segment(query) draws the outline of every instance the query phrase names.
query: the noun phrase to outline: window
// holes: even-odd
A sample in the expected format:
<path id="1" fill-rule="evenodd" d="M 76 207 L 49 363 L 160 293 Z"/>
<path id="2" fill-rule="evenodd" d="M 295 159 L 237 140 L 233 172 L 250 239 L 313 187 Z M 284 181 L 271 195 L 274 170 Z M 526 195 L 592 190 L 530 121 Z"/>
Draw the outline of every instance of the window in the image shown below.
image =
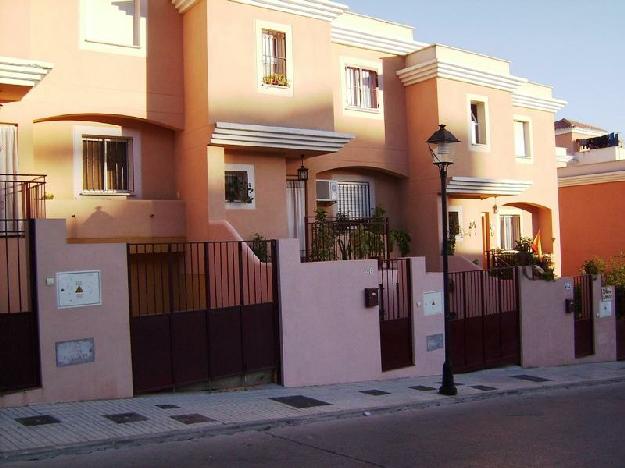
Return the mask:
<path id="1" fill-rule="evenodd" d="M 226 164 L 224 173 L 225 177 L 225 200 L 227 208 L 238 209 L 255 209 L 254 167 L 252 165 L 238 164 Z"/>
<path id="2" fill-rule="evenodd" d="M 338 189 L 337 212 L 352 219 L 367 218 L 371 216 L 371 203 L 369 182 L 338 182 Z"/>
<path id="3" fill-rule="evenodd" d="M 517 241 L 521 238 L 521 224 L 520 215 L 500 215 L 500 248 L 503 250 L 513 250 Z"/>
<path id="4" fill-rule="evenodd" d="M 471 143 L 474 145 L 487 145 L 487 129 L 486 106 L 485 102 L 473 100 L 471 100 L 470 105 L 471 129 Z"/>
<path id="5" fill-rule="evenodd" d="M 452 235 L 455 236 L 456 240 L 462 240 L 462 235 L 461 228 L 462 222 L 461 207 L 448 207 L 448 236 L 451 237 Z"/>
<path id="6" fill-rule="evenodd" d="M 82 185 L 83 191 L 104 192 L 130 192 L 132 188 L 132 180 L 129 167 L 131 168 L 129 152 L 131 139 L 96 137 L 83 137 L 82 143 L 83 151 L 83 181 Z"/>
<path id="7" fill-rule="evenodd" d="M 143 0 L 82 0 L 83 26 L 83 38 L 86 43 L 104 44 L 110 46 L 139 48 L 145 45 L 145 35 L 147 2 Z"/>
<path id="8" fill-rule="evenodd" d="M 514 129 L 515 156 L 519 158 L 531 158 L 530 143 L 530 137 L 529 122 L 521 120 L 517 120 L 513 121 Z"/>
<path id="9" fill-rule="evenodd" d="M 287 50 L 286 33 L 284 32 L 267 29 L 262 29 L 262 56 L 263 78 L 263 85 L 285 87 L 289 86 L 289 82 L 287 70 Z"/>
<path id="10" fill-rule="evenodd" d="M 365 109 L 379 109 L 377 94 L 378 86 L 378 75 L 376 71 L 367 69 L 347 66 L 345 70 L 346 72 L 346 88 L 347 106 Z"/>

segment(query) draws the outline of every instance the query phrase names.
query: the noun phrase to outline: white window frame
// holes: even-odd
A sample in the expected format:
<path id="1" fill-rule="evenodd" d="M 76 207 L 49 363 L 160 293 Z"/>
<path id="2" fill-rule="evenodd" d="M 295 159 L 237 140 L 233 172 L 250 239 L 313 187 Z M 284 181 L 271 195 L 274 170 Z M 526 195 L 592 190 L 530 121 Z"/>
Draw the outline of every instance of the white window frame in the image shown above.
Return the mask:
<path id="1" fill-rule="evenodd" d="M 449 206 L 448 204 L 448 213 L 454 212 L 458 214 L 458 218 L 459 232 L 455 237 L 456 238 L 456 242 L 460 241 L 460 242 L 464 240 L 462 225 L 463 227 L 463 208 L 460 206 Z M 448 236 L 449 234 L 449 216 L 448 218 Z"/>
<path id="2" fill-rule="evenodd" d="M 524 237 L 523 225 L 524 219 L 523 212 L 521 209 L 510 207 L 499 207 L 496 220 L 497 224 L 497 228 L 496 230 L 497 234 L 496 243 L 497 248 L 501 248 L 502 243 L 501 220 L 502 216 L 519 216 L 519 231 L 520 237 Z M 514 249 L 514 244 L 511 248 Z"/>
<path id="3" fill-rule="evenodd" d="M 80 0 L 80 38 L 79 43 L 80 49 L 93 51 L 97 52 L 145 57 L 147 56 L 147 34 L 148 0 L 134 0 L 135 4 L 139 6 L 138 12 L 135 7 L 134 30 L 134 44 L 125 44 L 121 43 L 105 42 L 89 37 L 87 29 L 87 15 L 89 0 Z"/>
<path id="4" fill-rule="evenodd" d="M 488 97 L 480 95 L 467 94 L 467 126 L 468 130 L 467 137 L 468 147 L 470 151 L 486 152 L 490 152 L 491 138 L 490 111 Z M 484 134 L 486 141 L 485 143 L 474 143 L 473 138 L 473 123 L 471 107 L 472 103 L 479 103 L 483 105 L 484 109 Z"/>
<path id="5" fill-rule="evenodd" d="M 257 74 L 256 79 L 258 92 L 266 94 L 291 97 L 293 96 L 294 80 L 293 43 L 292 26 L 278 23 L 256 20 L 255 26 L 256 28 L 256 62 Z M 264 75 L 263 52 L 263 30 L 271 30 L 283 33 L 285 34 L 286 50 L 286 73 L 288 86 L 280 86 L 268 85 L 263 82 Z"/>
<path id="6" fill-rule="evenodd" d="M 513 117 L 513 137 L 516 138 L 516 135 L 514 133 L 514 122 L 523 122 L 524 126 L 525 136 L 526 156 L 520 156 L 516 155 L 516 139 L 514 142 L 514 154 L 515 158 L 518 163 L 533 163 L 534 157 L 533 134 L 533 129 L 532 120 L 529 116 L 514 114 Z"/>
<path id="7" fill-rule="evenodd" d="M 248 164 L 224 164 L 224 183 L 225 181 L 225 173 L 229 171 L 238 172 L 246 172 L 249 187 L 253 189 L 252 196 L 252 203 L 247 203 L 227 202 L 224 198 L 225 207 L 226 209 L 239 210 L 254 210 L 256 207 L 256 203 L 257 195 L 255 181 L 255 172 L 254 165 Z"/>
<path id="8" fill-rule="evenodd" d="M 340 71 L 341 95 L 343 114 L 350 117 L 365 118 L 383 120 L 384 116 L 384 97 L 383 74 L 383 66 L 381 61 L 375 61 L 343 56 L 340 59 Z M 347 103 L 348 93 L 346 75 L 346 70 L 348 67 L 359 68 L 377 72 L 377 108 L 366 108 L 354 106 L 349 106 Z"/>
<path id="9" fill-rule="evenodd" d="M 140 197 L 142 193 L 141 174 L 141 136 L 140 132 L 117 126 L 103 126 L 73 126 L 73 175 L 74 197 L 79 198 L 84 196 L 125 197 L 131 196 Z M 129 157 L 129 180 L 132 180 L 132 190 L 123 192 L 119 191 L 92 191 L 83 189 L 83 139 L 88 137 L 117 138 L 130 139 L 128 159 Z"/>
<path id="10" fill-rule="evenodd" d="M 369 185 L 369 198 L 370 208 L 372 212 L 377 206 L 375 187 L 375 178 L 359 174 L 342 173 L 338 173 L 331 176 L 331 180 L 338 182 L 344 183 L 355 182 L 367 182 Z M 339 210 L 338 209 L 338 203 L 337 201 L 335 210 Z M 336 216 L 336 211 L 334 213 Z"/>

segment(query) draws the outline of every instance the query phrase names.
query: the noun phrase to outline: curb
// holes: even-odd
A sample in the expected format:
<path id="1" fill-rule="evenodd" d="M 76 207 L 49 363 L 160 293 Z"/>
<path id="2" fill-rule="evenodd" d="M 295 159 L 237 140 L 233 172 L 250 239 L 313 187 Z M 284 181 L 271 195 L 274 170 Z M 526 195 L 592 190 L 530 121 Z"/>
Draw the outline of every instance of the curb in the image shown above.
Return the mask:
<path id="1" fill-rule="evenodd" d="M 388 414 L 406 411 L 453 405 L 472 402 L 490 400 L 507 396 L 515 396 L 539 393 L 547 391 L 598 386 L 625 382 L 625 376 L 608 379 L 564 383 L 489 392 L 445 399 L 358 409 L 342 410 L 315 415 L 254 421 L 243 423 L 231 423 L 218 426 L 164 432 L 153 434 L 115 438 L 98 441 L 7 452 L 0 452 L 0 464 L 18 461 L 30 461 L 56 457 L 62 455 L 70 455 L 85 454 L 101 450 L 141 446 L 153 444 L 191 440 L 250 431 L 262 431 L 289 426 L 296 426 L 325 421 Z"/>

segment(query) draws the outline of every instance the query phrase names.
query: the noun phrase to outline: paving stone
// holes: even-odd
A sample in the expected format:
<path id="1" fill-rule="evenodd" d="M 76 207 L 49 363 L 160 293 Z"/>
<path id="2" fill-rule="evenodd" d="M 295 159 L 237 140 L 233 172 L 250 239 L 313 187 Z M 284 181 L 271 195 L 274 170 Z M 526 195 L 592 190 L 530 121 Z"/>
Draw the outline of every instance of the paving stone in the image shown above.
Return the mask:
<path id="1" fill-rule="evenodd" d="M 124 413 L 104 415 L 103 416 L 108 419 L 118 424 L 122 424 L 136 422 L 146 421 L 149 419 L 144 416 L 140 414 L 133 412 L 127 412 L 129 413 Z"/>
<path id="2" fill-rule="evenodd" d="M 416 385 L 418 386 L 412 386 L 409 388 L 416 390 L 424 392 L 427 392 L 436 390 L 435 387 L 426 386 L 420 385 Z"/>
<path id="3" fill-rule="evenodd" d="M 182 423 L 189 425 L 192 424 L 210 422 L 215 422 L 215 420 L 200 414 L 194 413 L 195 414 L 172 415 L 170 418 Z"/>
<path id="4" fill-rule="evenodd" d="M 496 387 L 481 385 L 474 385 L 470 387 L 481 391 L 493 391 L 498 389 Z"/>
<path id="5" fill-rule="evenodd" d="M 375 396 L 387 395 L 391 393 L 375 389 L 370 390 L 361 391 L 359 392 L 365 394 Z"/>
<path id="6" fill-rule="evenodd" d="M 552 380 L 546 378 L 530 375 L 523 374 L 521 375 L 515 375 L 510 377 L 520 380 L 523 380 L 540 383 L 538 382 L 545 382 L 550 381 Z"/>
<path id="7" fill-rule="evenodd" d="M 300 409 L 309 408 L 320 406 L 327 406 L 331 405 L 330 403 L 301 395 L 295 395 L 291 396 L 274 398 L 270 398 L 271 400 L 285 404 L 292 407 Z"/>
<path id="8" fill-rule="evenodd" d="M 33 416 L 18 418 L 15 419 L 15 421 L 23 425 L 23 426 L 30 427 L 46 425 L 51 424 L 60 423 L 60 420 L 50 415 L 36 415 L 38 416 Z"/>

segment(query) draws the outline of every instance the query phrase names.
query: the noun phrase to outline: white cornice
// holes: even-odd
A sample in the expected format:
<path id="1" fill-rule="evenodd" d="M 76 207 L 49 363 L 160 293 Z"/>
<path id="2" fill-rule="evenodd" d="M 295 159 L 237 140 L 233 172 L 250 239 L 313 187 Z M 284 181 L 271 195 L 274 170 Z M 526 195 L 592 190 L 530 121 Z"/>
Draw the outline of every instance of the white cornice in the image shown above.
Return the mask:
<path id="1" fill-rule="evenodd" d="M 434 59 L 426 62 L 408 67 L 397 72 L 397 74 L 404 85 L 407 86 L 433 78 L 445 78 L 497 89 L 508 91 L 512 91 L 528 81 L 524 78 L 520 78 L 510 75 L 496 74 Z"/>
<path id="2" fill-rule="evenodd" d="M 604 183 L 625 181 L 625 171 L 610 171 L 612 172 L 600 173 L 595 173 L 564 177 L 560 177 L 558 181 L 559 187 L 565 187 L 583 185 L 588 185 Z"/>
<path id="3" fill-rule="evenodd" d="M 50 71 L 54 66 L 46 62 L 20 59 L 11 57 L 0 57 L 0 83 L 10 85 L 33 87 L 39 83 Z"/>
<path id="4" fill-rule="evenodd" d="M 565 128 L 555 129 L 555 135 L 560 135 L 570 133 L 577 133 L 584 136 L 593 137 L 601 136 L 606 134 L 610 132 L 608 132 L 592 129 L 580 127 L 574 127 L 570 128 Z"/>
<path id="5" fill-rule="evenodd" d="M 429 45 L 412 40 L 408 40 L 392 37 L 375 35 L 364 31 L 333 25 L 331 38 L 333 42 L 345 45 L 373 50 L 391 54 L 402 55 L 408 54 L 427 46 Z"/>
<path id="6" fill-rule="evenodd" d="M 211 137 L 211 144 L 226 146 L 270 148 L 313 151 L 323 153 L 337 152 L 353 139 L 353 135 L 349 134 L 308 129 L 243 124 L 226 122 L 216 122 L 214 131 Z"/>
<path id="7" fill-rule="evenodd" d="M 514 106 L 557 113 L 568 103 L 562 99 L 538 97 L 516 93 L 512 93 L 512 102 Z"/>
<path id="8" fill-rule="evenodd" d="M 197 3 L 198 0 L 171 0 L 176 9 L 182 14 L 183 13 L 190 9 L 193 5 Z"/>
<path id="9" fill-rule="evenodd" d="M 483 195 L 492 196 L 509 196 L 518 195 L 525 191 L 532 185 L 533 181 L 526 181 L 499 179 L 489 179 L 469 177 L 459 177 L 455 176 L 448 179 L 447 189 L 448 193 L 453 194 Z"/>
<path id="10" fill-rule="evenodd" d="M 230 0 L 232 1 L 253 6 L 285 12 L 302 16 L 310 17 L 327 21 L 332 21 L 349 9 L 349 6 L 327 0 Z"/>

